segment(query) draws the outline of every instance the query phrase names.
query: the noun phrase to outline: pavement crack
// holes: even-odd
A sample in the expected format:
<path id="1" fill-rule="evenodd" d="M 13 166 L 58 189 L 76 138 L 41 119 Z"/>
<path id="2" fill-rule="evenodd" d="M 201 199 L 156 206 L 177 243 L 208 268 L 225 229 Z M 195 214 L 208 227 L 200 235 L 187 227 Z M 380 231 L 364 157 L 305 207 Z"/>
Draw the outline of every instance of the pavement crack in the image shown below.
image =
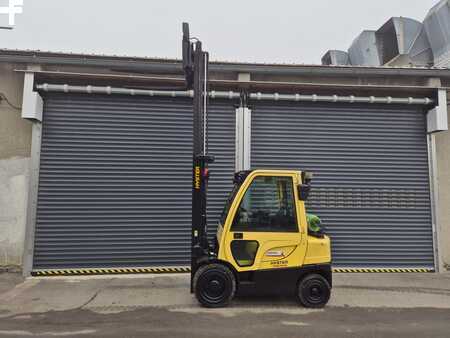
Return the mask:
<path id="1" fill-rule="evenodd" d="M 82 309 L 85 307 L 89 304 L 96 299 L 96 298 L 100 293 L 102 291 L 106 288 L 108 287 L 108 285 L 112 283 L 115 279 L 114 278 L 110 280 L 107 283 L 94 293 L 94 295 L 90 297 L 87 301 L 75 309 L 78 310 Z"/>
<path id="2" fill-rule="evenodd" d="M 77 309 L 78 310 L 83 308 L 93 301 L 98 295 L 102 290 L 101 288 L 100 290 L 96 291 L 94 295 L 84 303 L 75 309 Z"/>

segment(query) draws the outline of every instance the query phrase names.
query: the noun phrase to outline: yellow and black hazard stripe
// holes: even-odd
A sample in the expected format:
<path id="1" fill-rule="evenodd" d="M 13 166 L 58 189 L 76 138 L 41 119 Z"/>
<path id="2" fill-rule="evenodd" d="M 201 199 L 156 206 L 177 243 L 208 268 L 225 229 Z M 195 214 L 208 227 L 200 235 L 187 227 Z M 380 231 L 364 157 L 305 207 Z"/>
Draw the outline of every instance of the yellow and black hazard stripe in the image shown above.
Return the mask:
<path id="1" fill-rule="evenodd" d="M 168 273 L 185 273 L 190 272 L 190 267 L 144 267 L 146 268 L 139 267 L 134 268 L 94 268 L 72 269 L 59 269 L 37 270 L 32 271 L 31 276 L 63 276 L 86 275 L 100 275 L 123 274 L 128 274 L 151 273 L 155 274 Z"/>
<path id="2" fill-rule="evenodd" d="M 434 269 L 426 268 L 333 268 L 332 271 L 336 273 L 425 273 L 434 272 Z"/>
<path id="3" fill-rule="evenodd" d="M 124 274 L 131 274 L 148 273 L 152 274 L 171 273 L 186 273 L 190 272 L 190 267 L 186 267 L 150 267 L 142 268 L 144 267 L 128 268 L 95 268 L 73 269 L 59 269 L 37 270 L 32 271 L 32 276 L 65 276 L 88 275 L 101 275 Z M 428 268 L 333 268 L 333 273 L 425 273 L 434 272 L 434 269 Z"/>

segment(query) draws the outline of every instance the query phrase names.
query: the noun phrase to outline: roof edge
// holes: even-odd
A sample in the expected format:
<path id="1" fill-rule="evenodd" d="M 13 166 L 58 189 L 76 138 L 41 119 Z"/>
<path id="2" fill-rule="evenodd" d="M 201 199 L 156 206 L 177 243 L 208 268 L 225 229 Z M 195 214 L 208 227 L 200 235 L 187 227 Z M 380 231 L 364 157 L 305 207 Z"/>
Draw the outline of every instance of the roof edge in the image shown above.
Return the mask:
<path id="1" fill-rule="evenodd" d="M 42 51 L 0 49 L 0 62 L 23 63 L 30 64 L 53 65 L 86 66 L 104 68 L 120 71 L 160 74 L 182 74 L 181 59 L 172 59 L 107 55 L 83 54 Z M 227 73 L 237 73 L 244 72 L 261 74 L 323 76 L 346 76 L 350 77 L 367 76 L 397 76 L 430 77 L 450 78 L 450 68 L 402 67 L 388 67 L 333 65 L 276 64 L 217 61 L 211 61 L 210 66 L 210 72 Z"/>

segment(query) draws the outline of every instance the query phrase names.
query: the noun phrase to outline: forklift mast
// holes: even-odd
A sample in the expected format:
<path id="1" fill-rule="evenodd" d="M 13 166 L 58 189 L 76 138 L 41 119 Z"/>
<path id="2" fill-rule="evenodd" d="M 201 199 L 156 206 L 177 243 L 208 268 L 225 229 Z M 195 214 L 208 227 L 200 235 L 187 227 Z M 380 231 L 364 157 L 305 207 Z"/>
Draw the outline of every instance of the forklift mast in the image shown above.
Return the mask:
<path id="1" fill-rule="evenodd" d="M 208 255 L 210 249 L 207 234 L 207 186 L 209 174 L 208 171 L 208 164 L 214 162 L 214 157 L 207 154 L 207 116 L 208 94 L 208 67 L 209 57 L 208 53 L 202 50 L 202 43 L 196 38 L 191 39 L 189 35 L 189 25 L 183 22 L 183 68 L 185 75 L 187 89 L 193 90 L 193 160 L 192 183 L 192 212 L 191 247 L 191 290 L 192 288 L 192 277 L 197 269 L 197 262 L 199 258 Z"/>

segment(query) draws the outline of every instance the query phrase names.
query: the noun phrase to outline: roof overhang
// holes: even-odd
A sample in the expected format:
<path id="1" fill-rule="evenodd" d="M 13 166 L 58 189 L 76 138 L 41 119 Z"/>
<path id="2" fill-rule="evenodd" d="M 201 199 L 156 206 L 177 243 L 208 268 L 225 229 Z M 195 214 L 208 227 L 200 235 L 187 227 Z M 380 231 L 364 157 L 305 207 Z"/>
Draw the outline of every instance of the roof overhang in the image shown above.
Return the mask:
<path id="1" fill-rule="evenodd" d="M 136 57 L 59 53 L 35 51 L 0 49 L 0 62 L 21 63 L 26 64 L 79 66 L 92 67 L 120 72 L 147 74 L 182 75 L 181 60 Z M 437 77 L 450 79 L 450 69 L 440 68 L 387 67 L 347 66 L 308 65 L 294 64 L 272 64 L 229 62 L 212 61 L 210 65 L 210 73 L 247 73 L 264 75 L 294 76 L 359 77 L 401 76 L 406 77 Z"/>

